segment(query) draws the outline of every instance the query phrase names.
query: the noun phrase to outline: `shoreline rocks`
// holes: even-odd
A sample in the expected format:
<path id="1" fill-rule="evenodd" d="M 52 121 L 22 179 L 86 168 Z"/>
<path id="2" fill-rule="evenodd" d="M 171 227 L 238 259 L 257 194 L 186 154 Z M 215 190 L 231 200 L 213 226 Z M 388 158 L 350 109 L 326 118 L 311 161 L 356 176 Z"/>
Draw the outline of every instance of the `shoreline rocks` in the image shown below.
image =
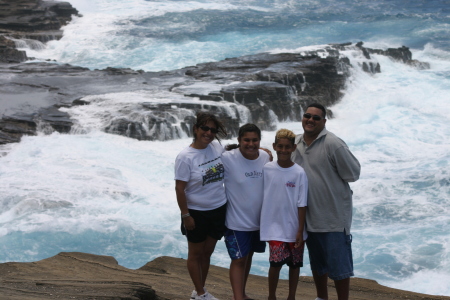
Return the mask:
<path id="1" fill-rule="evenodd" d="M 9 262 L 0 264 L 0 294 L 2 299 L 15 300 L 72 299 L 187 299 L 192 291 L 192 284 L 186 268 L 186 263 L 184 259 L 169 257 L 159 257 L 136 270 L 129 269 L 119 265 L 113 257 L 74 252 L 63 252 L 52 257 L 35 262 L 22 263 L 18 262 Z M 350 299 L 361 300 L 401 299 L 420 300 L 446 300 L 450 297 L 427 295 L 394 289 L 382 286 L 372 280 L 357 278 L 351 278 Z M 229 279 L 229 269 L 211 266 L 207 281 L 207 289 L 220 299 L 231 299 L 232 295 Z M 255 299 L 266 299 L 268 294 L 267 277 L 250 275 L 247 286 L 247 294 Z M 311 277 L 301 276 L 298 284 L 297 295 L 298 299 L 315 299 L 315 287 Z M 286 298 L 288 290 L 288 280 L 280 280 L 277 293 L 280 298 Z M 329 291 L 331 299 L 336 299 L 333 282 L 329 281 Z"/>

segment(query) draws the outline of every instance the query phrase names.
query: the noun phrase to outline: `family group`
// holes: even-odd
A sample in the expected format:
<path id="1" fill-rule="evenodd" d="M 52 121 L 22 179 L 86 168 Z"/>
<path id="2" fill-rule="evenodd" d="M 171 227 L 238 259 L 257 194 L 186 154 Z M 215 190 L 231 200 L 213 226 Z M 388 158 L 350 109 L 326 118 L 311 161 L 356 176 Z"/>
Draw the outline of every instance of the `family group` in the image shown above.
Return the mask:
<path id="1" fill-rule="evenodd" d="M 255 124 L 246 124 L 240 127 L 238 135 L 238 144 L 222 146 L 220 140 L 228 136 L 225 127 L 215 115 L 207 112 L 199 112 L 193 129 L 194 141 L 179 153 L 175 162 L 175 187 L 178 204 L 181 212 L 181 233 L 186 236 L 188 244 L 187 269 L 194 285 L 191 299 L 216 299 L 205 287 L 210 261 L 218 240 L 224 239 L 231 260 L 229 274 L 234 300 L 252 299 L 245 291 L 254 252 L 265 252 L 267 244 L 269 249 L 268 300 L 275 300 L 280 270 L 285 263 L 289 268 L 289 287 L 288 300 L 295 299 L 300 271 L 303 264 L 304 244 L 308 249 L 309 259 L 317 293 L 317 300 L 328 300 L 327 278 L 334 280 L 338 300 L 349 299 L 350 277 L 354 275 L 350 231 L 352 219 L 352 191 L 348 183 L 358 180 L 360 173 L 360 164 L 351 152 L 345 142 L 325 128 L 327 111 L 321 104 L 313 103 L 308 106 L 302 118 L 303 134 L 296 135 L 288 129 L 277 130 L 272 146 L 277 158 L 272 158 L 271 150 L 260 147 L 261 131 Z"/>

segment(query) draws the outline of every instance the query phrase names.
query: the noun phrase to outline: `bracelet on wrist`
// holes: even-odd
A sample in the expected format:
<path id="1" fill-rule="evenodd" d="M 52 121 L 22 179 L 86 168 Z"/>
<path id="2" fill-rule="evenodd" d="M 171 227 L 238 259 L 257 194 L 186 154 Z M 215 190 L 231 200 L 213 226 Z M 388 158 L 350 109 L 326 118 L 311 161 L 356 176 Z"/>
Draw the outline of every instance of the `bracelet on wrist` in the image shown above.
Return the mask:
<path id="1" fill-rule="evenodd" d="M 182 214 L 181 217 L 184 218 L 191 216 L 190 215 L 190 213 L 185 213 L 187 214 Z"/>

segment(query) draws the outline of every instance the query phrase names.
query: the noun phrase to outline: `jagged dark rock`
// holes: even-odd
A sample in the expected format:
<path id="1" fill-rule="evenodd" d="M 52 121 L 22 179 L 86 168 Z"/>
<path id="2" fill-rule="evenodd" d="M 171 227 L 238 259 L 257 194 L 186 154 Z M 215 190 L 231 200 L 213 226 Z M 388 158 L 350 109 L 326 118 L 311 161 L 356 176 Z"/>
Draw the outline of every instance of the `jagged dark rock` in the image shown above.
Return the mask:
<path id="1" fill-rule="evenodd" d="M 301 121 L 302 110 L 311 102 L 318 102 L 330 107 L 342 98 L 346 82 L 352 68 L 359 68 L 373 74 L 381 72 L 381 65 L 372 59 L 371 54 L 385 55 L 418 68 L 427 68 L 427 64 L 413 60 L 407 47 L 384 50 L 365 48 L 362 43 L 331 44 L 313 51 L 273 54 L 263 53 L 227 59 L 218 62 L 206 63 L 173 71 L 147 72 L 125 68 L 107 68 L 103 70 L 91 70 L 81 67 L 55 63 L 20 63 L 27 60 L 26 52 L 15 49 L 17 39 L 35 39 L 44 42 L 61 36 L 60 27 L 70 21 L 72 15 L 79 14 L 69 3 L 37 0 L 0 0 L 0 90 L 2 97 L 0 108 L 0 144 L 20 141 L 20 136 L 36 134 L 36 130 L 48 133 L 54 131 L 68 133 L 75 124 L 79 130 L 77 120 L 70 120 L 71 108 L 83 106 L 100 107 L 105 111 L 103 116 L 98 109 L 96 113 L 102 122 L 101 129 L 109 133 L 122 135 L 141 140 L 164 140 L 191 136 L 195 113 L 198 109 L 211 111 L 222 119 L 231 137 L 236 135 L 239 125 L 245 122 L 253 122 L 263 130 L 274 130 L 278 121 Z M 356 66 L 352 66 L 349 59 L 340 53 L 345 50 L 359 51 L 364 60 Z M 143 98 L 138 101 L 129 98 Z M 142 95 L 143 90 L 150 95 Z M 138 90 L 141 94 L 132 94 Z"/>
<path id="2" fill-rule="evenodd" d="M 0 121 L 0 144 L 3 144 L 15 142 L 19 142 L 21 137 L 24 135 L 35 135 L 37 126 L 33 119 L 33 115 L 20 115 L 16 115 L 3 117 Z"/>
<path id="3" fill-rule="evenodd" d="M 386 51 L 364 48 L 361 43 L 356 46 L 351 44 L 330 45 L 324 48 L 304 53 L 258 54 L 227 59 L 218 62 L 206 63 L 173 71 L 153 72 L 136 71 L 131 69 L 109 68 L 102 70 L 91 70 L 81 67 L 54 63 L 0 64 L 0 91 L 12 106 L 0 112 L 5 115 L 0 123 L 0 144 L 18 141 L 21 135 L 35 134 L 36 130 L 67 132 L 78 120 L 70 120 L 70 109 L 81 106 L 106 108 L 103 116 L 98 116 L 103 121 L 102 130 L 109 133 L 122 135 L 141 140 L 167 140 L 191 135 L 195 112 L 199 110 L 210 110 L 222 119 L 231 136 L 236 136 L 239 125 L 245 122 L 253 122 L 264 130 L 273 130 L 279 121 L 301 121 L 302 109 L 312 102 L 319 102 L 329 107 L 341 99 L 346 82 L 352 68 L 359 68 L 371 73 L 381 72 L 380 65 L 372 59 L 371 54 L 385 55 L 419 68 L 426 68 L 426 64 L 409 59 L 407 47 Z M 352 66 L 349 59 L 341 54 L 342 50 L 360 51 L 360 55 L 367 59 L 360 65 Z M 32 126 L 27 127 L 22 124 L 25 115 Z M 14 106 L 14 101 L 28 103 L 21 106 Z M 136 91 L 144 91 L 150 94 L 132 94 Z M 135 102 L 134 97 L 143 98 Z M 66 107 L 63 113 L 59 107 Z"/>
<path id="4" fill-rule="evenodd" d="M 67 2 L 48 1 L 38 0 L 0 0 L 0 62 L 14 63 L 27 61 L 28 57 L 24 51 L 17 50 L 15 41 L 37 40 L 44 43 L 50 40 L 59 39 L 63 36 L 60 28 L 70 22 L 72 15 L 78 15 L 78 11 Z"/>
<path id="5" fill-rule="evenodd" d="M 78 11 L 67 2 L 48 1 L 38 0 L 0 0 L 0 30 L 7 33 L 12 32 L 19 35 L 19 32 L 33 32 L 51 30 L 58 30 L 70 21 L 72 15 L 78 15 Z"/>
<path id="6" fill-rule="evenodd" d="M 0 35 L 0 62 L 13 63 L 22 62 L 27 60 L 27 56 L 25 51 L 23 51 L 15 49 L 15 45 L 14 41 L 11 40 Z"/>

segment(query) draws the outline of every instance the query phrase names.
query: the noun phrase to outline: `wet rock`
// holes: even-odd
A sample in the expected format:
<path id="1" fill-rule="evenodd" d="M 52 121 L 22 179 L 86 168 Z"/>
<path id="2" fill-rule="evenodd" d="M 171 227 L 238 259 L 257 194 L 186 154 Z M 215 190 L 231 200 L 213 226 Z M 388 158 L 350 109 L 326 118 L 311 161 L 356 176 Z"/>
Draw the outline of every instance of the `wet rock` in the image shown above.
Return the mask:
<path id="1" fill-rule="evenodd" d="M 34 120 L 34 115 L 15 115 L 13 116 L 9 116 L 3 117 L 0 121 L 0 144 L 3 144 L 15 142 L 19 142 L 21 137 L 24 135 L 36 135 L 36 129 L 37 125 Z"/>
<path id="2" fill-rule="evenodd" d="M 5 32 L 14 32 L 17 34 L 20 32 L 33 32 L 47 30 L 59 30 L 62 26 L 67 24 L 71 19 L 71 15 L 78 15 L 78 11 L 67 2 L 48 1 L 38 0 L 2 0 L 0 8 L 0 29 Z"/>
<path id="3" fill-rule="evenodd" d="M 56 106 L 52 106 L 48 108 L 41 109 L 37 115 L 36 118 L 41 125 L 42 126 L 46 126 L 49 133 L 56 131 L 62 133 L 69 133 L 73 124 L 73 122 L 70 117 L 68 113 L 60 111 Z"/>
<path id="4" fill-rule="evenodd" d="M 56 106 L 50 106 L 52 107 L 42 108 L 38 112 L 30 114 L 15 114 L 10 116 L 6 116 L 0 119 L 0 144 L 4 144 L 14 142 L 19 142 L 21 137 L 25 135 L 36 135 L 37 130 L 38 131 L 49 134 L 55 131 L 63 133 L 69 133 L 73 123 L 68 114 L 59 110 Z"/>
<path id="5" fill-rule="evenodd" d="M 302 53 L 258 54 L 227 59 L 217 62 L 200 64 L 174 71 L 154 72 L 135 71 L 130 69 L 108 68 L 104 70 L 95 70 L 64 64 L 50 63 L 0 64 L 0 91 L 12 107 L 3 110 L 0 104 L 0 115 L 13 116 L 18 113 L 32 115 L 36 125 L 23 131 L 11 132 L 11 120 L 4 117 L 0 129 L 2 136 L 1 143 L 17 141 L 21 134 L 30 134 L 36 130 L 48 133 L 54 131 L 69 132 L 74 125 L 81 126 L 76 119 L 81 106 L 84 114 L 94 114 L 105 132 L 121 135 L 140 140 L 168 140 L 192 136 L 193 120 L 197 111 L 206 109 L 220 117 L 232 137 L 236 135 L 240 125 L 247 122 L 255 123 L 263 130 L 273 130 L 279 121 L 300 121 L 304 107 L 313 102 L 318 102 L 328 107 L 340 100 L 352 68 L 360 68 L 371 73 L 381 72 L 381 66 L 370 56 L 374 53 L 407 59 L 409 49 L 401 48 L 396 51 L 386 51 L 363 48 L 363 45 L 340 44 Z M 362 57 L 360 64 L 353 66 L 348 58 L 341 54 L 342 50 L 353 51 Z M 63 115 L 58 112 L 57 107 L 65 107 Z M 421 64 L 408 59 L 407 63 L 417 65 Z M 13 106 L 15 100 L 19 105 Z M 69 116 L 75 116 L 72 121 Z"/>
<path id="6" fill-rule="evenodd" d="M 15 44 L 12 40 L 0 35 L 0 62 L 12 63 L 23 62 L 27 60 L 27 56 L 25 51 L 23 51 L 15 49 Z"/>
<path id="7" fill-rule="evenodd" d="M 2 0 L 0 3 L 0 62 L 6 62 L 13 63 L 26 61 L 28 58 L 25 52 L 15 49 L 17 44 L 21 42 L 26 44 L 29 39 L 44 42 L 62 37 L 62 32 L 60 28 L 70 22 L 72 15 L 78 15 L 78 11 L 67 2 L 48 1 L 38 0 Z"/>

